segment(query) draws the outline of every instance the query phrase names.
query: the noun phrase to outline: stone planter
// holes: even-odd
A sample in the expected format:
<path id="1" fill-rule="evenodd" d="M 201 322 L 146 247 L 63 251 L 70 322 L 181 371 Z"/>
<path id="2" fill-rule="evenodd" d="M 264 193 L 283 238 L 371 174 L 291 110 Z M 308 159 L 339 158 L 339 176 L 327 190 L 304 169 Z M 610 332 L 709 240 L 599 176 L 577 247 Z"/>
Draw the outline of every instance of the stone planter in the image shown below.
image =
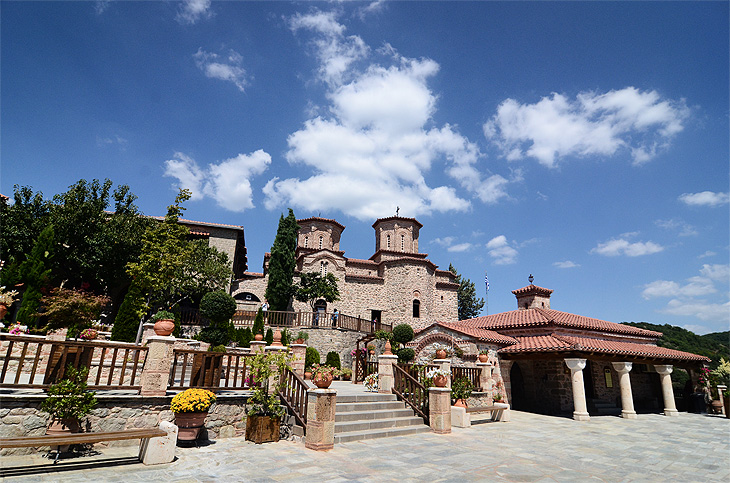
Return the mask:
<path id="1" fill-rule="evenodd" d="M 280 437 L 280 417 L 264 416 L 248 416 L 246 426 L 246 440 L 259 444 L 270 442 L 278 442 Z"/>
<path id="2" fill-rule="evenodd" d="M 175 413 L 175 422 L 179 429 L 178 432 L 178 441 L 196 441 L 200 432 L 204 425 L 208 412 L 205 412 Z"/>

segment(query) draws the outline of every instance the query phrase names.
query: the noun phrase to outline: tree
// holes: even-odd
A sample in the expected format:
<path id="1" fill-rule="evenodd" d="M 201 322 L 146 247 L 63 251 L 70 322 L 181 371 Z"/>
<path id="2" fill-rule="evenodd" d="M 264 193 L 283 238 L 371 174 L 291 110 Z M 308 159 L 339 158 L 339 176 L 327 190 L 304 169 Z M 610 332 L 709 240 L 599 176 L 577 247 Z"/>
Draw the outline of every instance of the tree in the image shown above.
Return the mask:
<path id="1" fill-rule="evenodd" d="M 261 307 L 259 307 L 254 322 L 252 329 L 252 333 L 254 337 L 259 333 L 263 338 L 265 325 L 264 324 L 264 318 L 263 311 Z"/>
<path id="2" fill-rule="evenodd" d="M 133 281 L 126 295 L 114 320 L 114 324 L 112 330 L 112 340 L 127 342 L 135 342 L 139 324 L 146 311 L 145 295 L 141 286 L 137 283 Z"/>
<path id="3" fill-rule="evenodd" d="M 337 279 L 334 275 L 330 273 L 323 277 L 317 272 L 301 273 L 299 282 L 294 288 L 294 295 L 296 299 L 301 302 L 308 302 L 314 312 L 314 306 L 318 300 L 323 299 L 330 303 L 339 300 L 339 293 Z"/>
<path id="4" fill-rule="evenodd" d="M 107 297 L 95 295 L 89 292 L 59 287 L 51 290 L 49 294 L 42 297 L 43 313 L 39 314 L 47 318 L 47 329 L 55 329 L 68 328 L 68 334 L 77 336 L 84 329 L 89 328 L 94 320 L 98 319 L 104 306 L 110 301 Z"/>
<path id="5" fill-rule="evenodd" d="M 293 210 L 289 209 L 289 215 L 285 218 L 281 214 L 275 239 L 271 251 L 268 270 L 269 278 L 265 294 L 270 306 L 271 310 L 284 311 L 288 309 L 290 299 L 293 294 L 293 278 L 296 265 L 295 253 L 297 244 L 297 233 L 299 229 Z"/>
<path id="6" fill-rule="evenodd" d="M 463 320 L 470 319 L 478 316 L 485 304 L 484 299 L 476 297 L 476 293 L 475 284 L 468 279 L 462 278 L 454 267 L 450 263 L 449 269 L 456 277 L 456 283 L 460 284 L 457 291 L 458 309 L 458 319 Z"/>
<path id="7" fill-rule="evenodd" d="M 24 325 L 34 326 L 42 297 L 42 289 L 48 285 L 51 271 L 49 267 L 54 254 L 54 230 L 53 225 L 48 225 L 42 231 L 35 242 L 28 258 L 18 265 L 18 281 L 23 283 L 25 287 L 20 308 L 18 313 L 17 320 Z"/>
<path id="8" fill-rule="evenodd" d="M 32 188 L 14 185 L 14 202 L 11 206 L 4 200 L 0 202 L 0 225 L 2 229 L 2 237 L 0 237 L 0 258 L 6 262 L 6 267 L 14 263 L 18 264 L 24 261 L 30 253 L 30 251 L 41 232 L 50 222 L 51 202 L 43 199 L 43 195 L 40 191 L 34 194 Z M 8 285 L 4 279 L 2 285 Z"/>

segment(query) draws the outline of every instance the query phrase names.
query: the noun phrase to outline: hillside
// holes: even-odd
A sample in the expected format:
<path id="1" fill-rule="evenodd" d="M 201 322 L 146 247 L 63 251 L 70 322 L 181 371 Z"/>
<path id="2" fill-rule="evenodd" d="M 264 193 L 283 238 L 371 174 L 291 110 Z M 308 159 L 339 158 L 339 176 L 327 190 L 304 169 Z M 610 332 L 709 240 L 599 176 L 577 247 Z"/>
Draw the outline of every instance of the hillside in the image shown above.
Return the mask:
<path id="1" fill-rule="evenodd" d="M 661 325 L 653 324 L 645 322 L 622 322 L 622 324 L 646 329 L 663 333 L 664 335 L 658 342 L 659 346 L 682 351 L 689 352 L 706 356 L 713 360 L 709 366 L 714 369 L 718 364 L 721 357 L 726 360 L 730 360 L 730 331 L 721 332 L 702 335 L 698 335 L 688 330 L 667 324 Z"/>

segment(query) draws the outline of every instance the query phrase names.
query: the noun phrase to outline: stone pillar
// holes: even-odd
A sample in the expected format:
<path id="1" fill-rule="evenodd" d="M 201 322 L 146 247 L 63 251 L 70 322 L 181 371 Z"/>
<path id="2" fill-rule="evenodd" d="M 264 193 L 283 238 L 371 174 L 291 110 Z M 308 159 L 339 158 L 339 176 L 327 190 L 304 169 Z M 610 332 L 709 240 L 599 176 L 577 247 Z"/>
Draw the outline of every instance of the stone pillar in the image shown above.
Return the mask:
<path id="1" fill-rule="evenodd" d="M 629 373 L 632 368 L 632 362 L 612 362 L 613 367 L 619 375 L 619 382 L 622 406 L 622 417 L 628 419 L 636 419 L 637 417 L 634 407 Z"/>
<path id="2" fill-rule="evenodd" d="M 308 391 L 307 416 L 307 429 L 305 437 L 305 447 L 311 449 L 319 451 L 325 451 L 333 448 L 334 442 L 335 417 L 336 397 L 336 390 L 332 389 L 311 389 Z"/>
<path id="3" fill-rule="evenodd" d="M 437 364 L 441 370 L 445 371 L 449 374 L 447 377 L 447 383 L 446 387 L 451 388 L 452 377 L 451 376 L 451 359 L 434 359 L 432 364 Z"/>
<path id="4" fill-rule="evenodd" d="M 154 331 L 154 323 L 147 322 L 149 323 L 143 323 L 143 330 L 141 338 L 141 345 L 146 345 L 147 341 L 150 337 L 157 335 Z"/>
<path id="5" fill-rule="evenodd" d="M 655 369 L 660 375 L 661 384 L 664 403 L 664 412 L 665 416 L 679 416 L 676 407 L 673 389 L 670 375 L 673 371 L 673 365 L 654 365 Z"/>
<path id="6" fill-rule="evenodd" d="M 479 389 L 483 392 L 487 392 L 491 389 L 490 384 L 490 380 L 492 376 L 492 364 L 488 362 L 485 363 L 479 362 L 476 363 L 477 368 L 480 368 L 479 385 L 480 385 Z"/>
<path id="7" fill-rule="evenodd" d="M 718 391 L 718 395 L 721 402 L 723 402 L 722 407 L 721 414 L 723 414 L 727 415 L 725 406 L 724 401 L 724 394 L 727 390 L 727 386 L 725 385 L 718 385 L 717 387 Z"/>
<path id="8" fill-rule="evenodd" d="M 293 358 L 291 365 L 294 372 L 301 376 L 303 379 L 304 375 L 304 369 L 307 344 L 290 344 L 290 348 Z"/>
<path id="9" fill-rule="evenodd" d="M 264 351 L 266 346 L 266 342 L 264 341 L 251 341 L 250 343 L 250 347 L 252 351 L 253 355 Z"/>
<path id="10" fill-rule="evenodd" d="M 397 362 L 398 357 L 394 355 L 387 355 L 383 354 L 378 357 L 378 393 L 391 394 L 394 386 L 393 364 Z"/>
<path id="11" fill-rule="evenodd" d="M 566 358 L 565 363 L 571 371 L 572 390 L 574 406 L 573 419 L 580 421 L 588 421 L 590 417 L 587 411 L 587 407 L 585 395 L 585 390 L 582 370 L 586 367 L 586 359 L 572 358 Z"/>
<path id="12" fill-rule="evenodd" d="M 166 395 L 170 373 L 174 358 L 174 345 L 176 338 L 169 336 L 155 336 L 150 336 L 147 342 L 148 350 L 140 379 L 141 387 L 140 394 L 143 396 L 162 396 Z"/>
<path id="13" fill-rule="evenodd" d="M 449 388 L 429 387 L 429 424 L 432 431 L 441 434 L 446 434 L 451 432 L 451 391 Z"/>

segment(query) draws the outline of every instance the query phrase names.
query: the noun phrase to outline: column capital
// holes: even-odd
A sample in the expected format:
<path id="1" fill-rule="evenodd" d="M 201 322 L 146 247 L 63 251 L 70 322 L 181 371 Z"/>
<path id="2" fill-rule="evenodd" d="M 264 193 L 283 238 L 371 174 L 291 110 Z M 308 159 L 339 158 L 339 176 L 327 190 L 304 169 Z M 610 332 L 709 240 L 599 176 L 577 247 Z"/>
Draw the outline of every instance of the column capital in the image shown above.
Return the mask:
<path id="1" fill-rule="evenodd" d="M 617 372 L 621 374 L 630 372 L 632 369 L 632 365 L 634 365 L 630 362 L 612 362 L 613 369 Z"/>
<path id="2" fill-rule="evenodd" d="M 568 368 L 572 371 L 582 371 L 586 366 L 587 360 L 579 358 L 566 358 L 564 360 Z"/>
<path id="3" fill-rule="evenodd" d="M 673 365 L 654 365 L 654 367 L 657 372 L 658 373 L 662 375 L 668 375 L 672 373 L 673 371 Z"/>

